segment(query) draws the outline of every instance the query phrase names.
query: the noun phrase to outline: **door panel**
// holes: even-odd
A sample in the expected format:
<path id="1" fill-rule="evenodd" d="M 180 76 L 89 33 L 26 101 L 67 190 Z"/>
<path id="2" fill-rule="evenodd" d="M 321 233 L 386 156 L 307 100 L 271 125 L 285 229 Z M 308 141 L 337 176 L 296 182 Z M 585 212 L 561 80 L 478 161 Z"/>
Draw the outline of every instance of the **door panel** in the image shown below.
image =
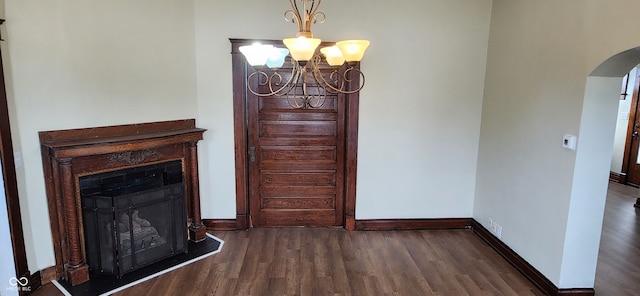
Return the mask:
<path id="1" fill-rule="evenodd" d="M 249 164 L 250 210 L 252 226 L 342 226 L 344 217 L 344 150 L 345 145 L 344 128 L 344 96 L 338 95 L 328 96 L 324 105 L 317 109 L 295 109 L 289 106 L 286 97 L 260 97 L 253 95 L 247 95 L 249 149 L 255 151 L 255 155 Z"/>

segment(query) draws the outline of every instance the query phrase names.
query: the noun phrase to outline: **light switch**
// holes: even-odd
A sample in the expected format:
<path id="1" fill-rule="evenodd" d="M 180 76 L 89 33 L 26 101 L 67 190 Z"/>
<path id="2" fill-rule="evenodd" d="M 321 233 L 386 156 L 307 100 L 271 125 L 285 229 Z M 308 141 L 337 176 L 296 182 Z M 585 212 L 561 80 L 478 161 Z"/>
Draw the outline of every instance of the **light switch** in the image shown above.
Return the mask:
<path id="1" fill-rule="evenodd" d="M 576 147 L 577 137 L 573 135 L 568 134 L 564 134 L 566 135 L 563 135 L 562 143 L 562 147 L 566 149 L 572 150 L 576 150 Z"/>

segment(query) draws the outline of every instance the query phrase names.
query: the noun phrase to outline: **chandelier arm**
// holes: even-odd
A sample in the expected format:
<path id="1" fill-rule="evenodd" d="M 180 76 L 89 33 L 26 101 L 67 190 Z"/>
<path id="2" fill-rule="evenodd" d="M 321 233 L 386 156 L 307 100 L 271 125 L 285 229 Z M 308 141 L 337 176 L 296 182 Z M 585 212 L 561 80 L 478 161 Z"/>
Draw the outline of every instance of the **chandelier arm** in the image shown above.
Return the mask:
<path id="1" fill-rule="evenodd" d="M 264 97 L 279 95 L 285 95 L 289 93 L 291 89 L 295 88 L 296 83 L 294 83 L 300 75 L 298 68 L 295 64 L 292 69 L 291 76 L 289 80 L 278 89 L 274 90 L 273 85 L 273 77 L 278 77 L 279 80 L 282 81 L 282 75 L 276 72 L 270 76 L 263 71 L 256 70 L 247 77 L 247 87 L 251 93 L 257 96 Z M 269 89 L 269 93 L 261 93 L 253 89 L 250 80 L 257 75 L 261 76 L 265 78 L 265 82 L 263 83 L 258 80 L 258 85 L 267 85 Z M 259 77 L 253 79 L 260 79 Z"/>
<path id="2" fill-rule="evenodd" d="M 334 88 L 323 76 L 319 66 L 322 60 L 322 56 L 317 55 L 315 56 L 314 56 L 311 62 L 312 69 L 312 73 L 315 81 L 319 85 L 326 91 L 335 92 L 332 88 Z M 330 80 L 333 76 L 333 73 L 338 71 L 334 70 L 329 76 Z M 339 89 L 342 89 L 342 86 L 340 86 Z M 337 85 L 337 81 L 335 81 L 336 83 Z"/>
<path id="3" fill-rule="evenodd" d="M 278 77 L 279 82 L 275 84 L 278 85 L 282 83 L 282 76 L 279 72 L 274 72 L 270 77 L 269 82 L 268 84 L 270 93 L 264 96 L 278 95 L 278 96 L 286 94 L 291 91 L 292 88 L 295 87 L 295 83 L 291 83 L 296 80 L 295 76 L 297 75 L 297 71 L 293 67 L 290 79 L 285 83 L 278 89 L 274 91 L 273 87 L 274 85 L 272 77 Z"/>
<path id="4" fill-rule="evenodd" d="M 355 88 L 345 93 L 350 94 L 352 94 L 358 92 L 364 87 L 365 81 L 365 76 L 363 72 L 358 68 L 354 66 L 349 66 L 342 75 L 352 88 L 351 84 L 353 81 L 353 79 L 349 77 L 351 77 L 351 73 L 352 71 L 356 73 L 359 77 L 359 85 Z"/>
<path id="5" fill-rule="evenodd" d="M 326 15 L 318 10 L 322 0 L 313 0 L 290 0 L 291 9 L 285 11 L 284 15 L 285 21 L 298 24 L 298 35 L 311 38 L 313 35 L 311 29 L 312 25 L 318 23 L 324 23 L 326 19 Z M 299 6 L 298 1 L 302 1 L 302 10 Z M 307 7 L 307 2 L 311 1 L 310 7 Z"/>
<path id="6" fill-rule="evenodd" d="M 268 88 L 271 93 L 277 93 L 279 91 L 276 91 L 274 92 L 274 84 L 277 85 L 283 84 L 282 83 L 283 79 L 281 74 L 276 71 L 270 75 L 264 85 L 268 86 Z M 276 80 L 277 78 L 277 82 Z"/>
<path id="7" fill-rule="evenodd" d="M 306 103 L 308 107 L 313 108 L 321 108 L 325 103 L 327 94 L 325 93 L 327 92 L 320 92 L 320 86 L 315 86 L 318 90 L 318 94 L 316 95 L 307 96 Z"/>
<path id="8" fill-rule="evenodd" d="M 248 75 L 246 81 L 247 88 L 250 92 L 256 95 L 261 96 L 261 95 L 254 90 L 250 81 L 253 79 L 257 79 L 259 85 L 263 84 L 260 81 L 260 77 L 264 76 L 265 78 L 263 79 L 268 80 L 268 77 L 266 73 L 262 71 L 257 71 L 256 69 L 256 71 Z"/>
<path id="9" fill-rule="evenodd" d="M 308 91 L 309 85 L 307 82 L 307 78 L 306 74 L 303 78 L 303 91 L 305 98 L 305 102 L 306 108 L 318 108 L 322 107 L 325 103 L 327 94 L 328 93 L 325 89 L 318 81 L 316 76 L 319 72 L 318 64 L 321 60 L 321 56 L 315 56 L 308 64 L 310 67 L 312 77 L 316 85 L 310 86 L 316 89 L 315 93 L 317 94 L 312 94 Z M 307 73 L 307 67 L 302 72 Z"/>
<path id="10" fill-rule="evenodd" d="M 329 82 L 325 78 L 322 74 L 320 70 L 319 66 L 321 59 L 320 55 L 311 60 L 311 63 L 313 72 L 313 76 L 316 82 L 326 91 L 336 93 L 349 94 L 353 94 L 359 92 L 363 88 L 365 80 L 364 74 L 358 69 L 353 66 L 351 66 L 344 71 L 345 72 L 340 73 L 339 69 L 334 70 L 330 75 L 330 78 L 334 76 L 338 76 L 338 79 L 333 79 L 339 86 L 334 86 Z M 348 83 L 350 84 L 353 80 L 350 76 L 350 71 L 355 71 L 360 77 L 360 83 L 356 89 L 350 90 L 345 90 L 345 84 Z"/>
<path id="11" fill-rule="evenodd" d="M 309 86 L 307 79 L 307 69 L 303 67 L 302 74 L 302 99 L 304 103 L 304 109 L 311 108 L 318 108 L 323 107 L 326 96 L 326 92 L 321 92 L 321 87 L 318 83 L 314 86 Z M 317 94 L 310 94 L 309 89 L 310 87 L 315 88 Z M 312 76 L 315 72 L 312 67 Z"/>
<path id="12" fill-rule="evenodd" d="M 292 9 L 285 11 L 284 16 L 286 21 L 288 22 L 297 23 L 298 27 L 298 31 L 301 32 L 303 31 L 303 21 L 300 14 L 297 4 L 297 0 L 289 0 L 291 5 Z"/>
<path id="13" fill-rule="evenodd" d="M 328 81 L 326 79 L 319 70 L 313 72 L 314 79 L 326 92 L 335 93 L 340 93 L 344 92 L 344 84 L 345 84 L 344 80 L 338 79 L 332 79 L 330 78 L 334 76 L 334 74 L 339 75 L 338 70 L 334 70 L 329 76 L 331 81 L 335 82 L 336 86 L 333 85 Z M 338 82 L 341 85 L 337 86 Z"/>
<path id="14" fill-rule="evenodd" d="M 290 83 L 292 84 L 289 84 L 278 93 L 274 94 L 277 96 L 285 96 L 292 92 L 291 91 L 295 89 L 296 85 L 295 83 Z"/>
<path id="15" fill-rule="evenodd" d="M 301 76 L 303 72 L 300 68 L 297 61 L 291 59 L 291 62 L 293 66 L 291 72 L 290 78 L 286 83 L 279 91 L 274 94 L 280 96 L 285 96 L 290 94 L 293 89 L 295 93 L 295 89 L 297 85 L 297 83 Z"/>
<path id="16" fill-rule="evenodd" d="M 304 94 L 301 96 L 298 95 L 298 88 L 293 88 L 293 92 L 287 94 L 287 102 L 292 108 L 297 109 L 302 109 L 306 108 L 306 103 L 305 99 Z"/>
<path id="17" fill-rule="evenodd" d="M 277 91 L 271 91 L 271 88 L 269 80 L 271 79 L 269 77 L 265 72 L 261 71 L 257 71 L 252 73 L 247 77 L 247 87 L 249 91 L 253 94 L 257 96 L 264 97 L 272 96 L 277 94 Z M 271 92 L 269 93 L 261 93 L 256 90 L 253 89 L 252 84 L 248 82 L 256 75 L 264 76 L 266 81 L 265 83 L 258 82 L 259 85 L 269 85 L 269 87 Z M 260 78 L 255 78 L 258 79 Z"/>

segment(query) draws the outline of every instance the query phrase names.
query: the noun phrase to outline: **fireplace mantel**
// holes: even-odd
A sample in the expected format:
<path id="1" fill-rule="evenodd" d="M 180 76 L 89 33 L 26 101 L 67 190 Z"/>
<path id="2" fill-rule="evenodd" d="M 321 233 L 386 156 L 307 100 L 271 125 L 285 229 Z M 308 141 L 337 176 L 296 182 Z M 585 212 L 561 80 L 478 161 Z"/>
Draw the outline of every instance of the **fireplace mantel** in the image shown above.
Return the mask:
<path id="1" fill-rule="evenodd" d="M 201 222 L 197 154 L 197 141 L 202 140 L 205 129 L 197 128 L 194 119 L 66 130 L 39 132 L 53 242 L 56 259 L 56 277 L 65 279 L 74 285 L 89 281 L 89 276 L 85 251 L 79 188 L 78 181 L 81 176 L 174 160 L 182 160 L 185 182 L 185 195 L 187 202 L 187 216 L 190 221 L 188 231 L 190 240 L 197 242 L 206 239 L 205 228 Z"/>

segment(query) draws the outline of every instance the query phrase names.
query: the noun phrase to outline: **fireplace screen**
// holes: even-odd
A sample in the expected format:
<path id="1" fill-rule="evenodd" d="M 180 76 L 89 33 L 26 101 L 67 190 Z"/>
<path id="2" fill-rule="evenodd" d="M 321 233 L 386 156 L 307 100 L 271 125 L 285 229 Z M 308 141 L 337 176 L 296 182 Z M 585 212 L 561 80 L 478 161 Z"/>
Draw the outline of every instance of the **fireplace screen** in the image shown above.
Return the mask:
<path id="1" fill-rule="evenodd" d="M 187 252 L 186 214 L 181 162 L 177 161 L 139 168 L 128 169 L 83 177 L 80 180 L 87 261 L 92 272 L 114 275 L 119 278 L 124 274 L 177 254 Z"/>

